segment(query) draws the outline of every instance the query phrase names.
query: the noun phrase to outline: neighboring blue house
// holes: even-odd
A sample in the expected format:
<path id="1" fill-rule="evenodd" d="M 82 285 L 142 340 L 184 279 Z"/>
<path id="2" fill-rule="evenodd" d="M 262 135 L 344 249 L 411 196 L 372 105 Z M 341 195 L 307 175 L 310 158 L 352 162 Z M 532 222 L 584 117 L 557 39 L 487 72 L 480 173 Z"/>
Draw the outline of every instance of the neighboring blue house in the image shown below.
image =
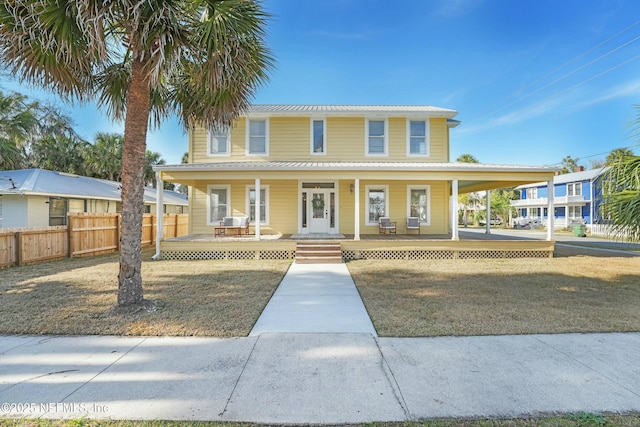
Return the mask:
<path id="1" fill-rule="evenodd" d="M 597 180 L 605 170 L 602 168 L 590 170 L 582 170 L 578 172 L 558 175 L 554 176 L 554 222 L 555 228 L 567 227 L 572 223 L 581 222 L 589 226 L 596 220 L 601 192 L 601 188 Z M 546 181 L 520 186 L 516 188 L 520 193 L 520 200 L 514 200 L 510 204 L 518 210 L 518 217 L 513 223 L 538 222 L 545 225 L 548 217 L 548 194 Z"/>

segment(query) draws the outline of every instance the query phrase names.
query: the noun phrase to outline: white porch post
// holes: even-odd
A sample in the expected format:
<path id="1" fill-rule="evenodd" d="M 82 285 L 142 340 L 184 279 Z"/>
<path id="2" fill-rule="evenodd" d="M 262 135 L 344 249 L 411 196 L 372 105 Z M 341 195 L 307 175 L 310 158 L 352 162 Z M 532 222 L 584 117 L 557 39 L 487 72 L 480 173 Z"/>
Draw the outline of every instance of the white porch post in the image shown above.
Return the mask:
<path id="1" fill-rule="evenodd" d="M 487 189 L 486 194 L 486 234 L 491 234 L 490 220 L 491 220 L 490 212 L 491 210 L 491 191 Z"/>
<path id="2" fill-rule="evenodd" d="M 359 179 L 356 177 L 354 185 L 354 240 L 360 240 L 360 210 L 359 183 Z"/>
<path id="3" fill-rule="evenodd" d="M 553 179 L 547 182 L 548 204 L 547 237 L 548 242 L 554 240 L 554 221 L 555 217 L 554 206 L 554 184 Z"/>
<path id="4" fill-rule="evenodd" d="M 258 240 L 261 237 L 260 230 L 261 215 L 260 217 L 261 210 L 260 208 L 261 204 L 261 195 L 260 182 L 260 178 L 256 178 L 255 181 L 255 236 Z"/>
<path id="5" fill-rule="evenodd" d="M 458 179 L 453 179 L 452 182 L 452 192 L 450 205 L 451 213 L 451 220 L 452 240 L 459 240 L 458 225 Z"/>
<path id="6" fill-rule="evenodd" d="M 164 185 L 160 174 L 157 170 L 156 175 L 156 234 L 155 238 L 156 242 L 156 253 L 153 257 L 153 259 L 159 259 L 161 251 L 161 247 L 160 247 L 164 229 L 163 224 L 163 215 L 164 211 L 163 202 L 163 196 L 164 194 L 163 189 Z"/>

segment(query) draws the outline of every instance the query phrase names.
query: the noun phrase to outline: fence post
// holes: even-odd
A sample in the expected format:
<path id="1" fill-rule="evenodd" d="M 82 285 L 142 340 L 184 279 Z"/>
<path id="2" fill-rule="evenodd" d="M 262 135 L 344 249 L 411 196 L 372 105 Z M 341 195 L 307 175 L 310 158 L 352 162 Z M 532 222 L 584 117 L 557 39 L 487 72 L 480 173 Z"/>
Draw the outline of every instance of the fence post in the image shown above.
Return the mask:
<path id="1" fill-rule="evenodd" d="M 73 220 L 71 215 L 69 213 L 67 222 L 68 236 L 68 258 L 73 258 L 74 237 L 73 236 Z"/>
<path id="2" fill-rule="evenodd" d="M 115 230 L 116 236 L 116 250 L 119 251 L 121 243 L 120 244 L 121 224 L 121 214 L 116 214 L 116 226 Z"/>
<path id="3" fill-rule="evenodd" d="M 174 227 L 174 236 L 172 237 L 178 237 L 178 218 L 178 214 L 174 214 L 174 222 L 175 220 Z"/>
<path id="4" fill-rule="evenodd" d="M 15 233 L 16 247 L 16 264 L 19 266 L 23 265 L 22 249 L 23 243 L 23 239 L 22 232 L 19 231 Z"/>

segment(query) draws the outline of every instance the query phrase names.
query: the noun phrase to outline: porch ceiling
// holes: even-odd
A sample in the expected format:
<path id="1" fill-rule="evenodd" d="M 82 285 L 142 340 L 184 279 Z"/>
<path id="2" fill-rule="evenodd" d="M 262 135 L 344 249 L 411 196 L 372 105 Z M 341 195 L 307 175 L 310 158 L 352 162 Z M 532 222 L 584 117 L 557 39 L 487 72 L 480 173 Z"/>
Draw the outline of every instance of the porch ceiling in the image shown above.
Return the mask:
<path id="1" fill-rule="evenodd" d="M 237 179 L 324 179 L 353 180 L 357 178 L 364 180 L 459 180 L 459 192 L 462 193 L 508 187 L 549 180 L 553 179 L 558 168 L 526 166 L 455 163 L 411 162 L 307 162 L 238 161 L 234 162 L 201 163 L 174 165 L 158 165 L 153 168 L 160 173 L 161 180 L 189 185 L 193 185 L 204 180 Z"/>

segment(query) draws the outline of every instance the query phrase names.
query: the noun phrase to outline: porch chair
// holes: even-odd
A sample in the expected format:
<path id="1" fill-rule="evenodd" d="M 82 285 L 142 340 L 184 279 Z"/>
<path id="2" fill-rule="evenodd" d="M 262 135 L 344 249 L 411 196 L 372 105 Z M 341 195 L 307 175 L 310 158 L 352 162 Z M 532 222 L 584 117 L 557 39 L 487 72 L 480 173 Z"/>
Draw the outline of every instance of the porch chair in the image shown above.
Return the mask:
<path id="1" fill-rule="evenodd" d="M 420 225 L 420 219 L 417 217 L 407 217 L 406 224 L 407 233 L 410 230 L 417 230 L 419 235 L 421 230 Z"/>
<path id="2" fill-rule="evenodd" d="M 379 233 L 382 234 L 387 234 L 387 232 L 390 234 L 396 234 L 396 222 L 392 222 L 389 217 L 379 217 Z"/>

